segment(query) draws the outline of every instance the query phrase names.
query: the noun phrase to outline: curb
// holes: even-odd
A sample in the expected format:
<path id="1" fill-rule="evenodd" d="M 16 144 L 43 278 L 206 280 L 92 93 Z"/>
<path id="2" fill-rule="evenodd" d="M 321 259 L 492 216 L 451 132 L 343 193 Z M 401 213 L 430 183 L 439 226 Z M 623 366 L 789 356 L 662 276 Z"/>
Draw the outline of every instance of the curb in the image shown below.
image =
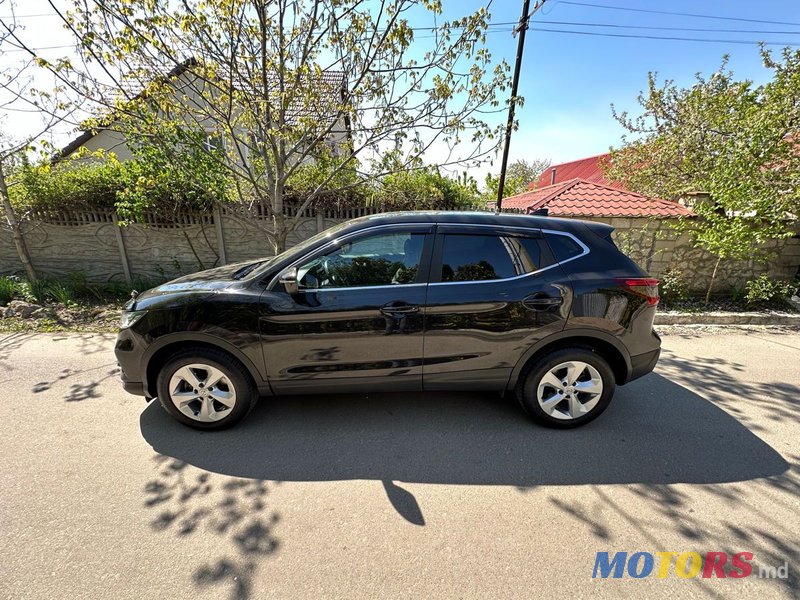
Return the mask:
<path id="1" fill-rule="evenodd" d="M 800 314 L 787 313 L 727 312 L 702 312 L 698 313 L 656 312 L 654 325 L 755 325 L 800 326 Z"/>

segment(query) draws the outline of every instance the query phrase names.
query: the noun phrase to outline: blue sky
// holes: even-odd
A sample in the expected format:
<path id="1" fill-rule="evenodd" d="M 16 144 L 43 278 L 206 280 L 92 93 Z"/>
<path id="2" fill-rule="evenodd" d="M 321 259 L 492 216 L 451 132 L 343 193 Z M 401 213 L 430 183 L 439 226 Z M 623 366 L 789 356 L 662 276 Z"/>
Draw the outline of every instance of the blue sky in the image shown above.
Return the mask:
<path id="1" fill-rule="evenodd" d="M 557 163 L 601 153 L 618 144 L 623 131 L 611 116 L 610 104 L 636 112 L 636 94 L 645 87 L 648 70 L 690 86 L 695 72 L 710 73 L 719 66 L 723 54 L 730 54 L 730 67 L 738 77 L 763 82 L 769 74 L 762 66 L 755 44 L 709 43 L 576 35 L 542 32 L 543 28 L 643 35 L 793 42 L 800 46 L 800 0 L 707 0 L 700 2 L 689 0 L 574 0 L 597 5 L 711 15 L 732 18 L 797 23 L 793 26 L 719 19 L 709 19 L 573 5 L 564 0 L 548 0 L 532 20 L 526 43 L 520 88 L 525 104 L 517 113 L 521 126 L 512 139 L 511 159 L 549 158 Z M 71 42 L 56 18 L 38 15 L 52 12 L 45 0 L 18 0 L 16 14 L 33 16 L 19 20 L 26 27 L 25 38 L 36 48 L 55 46 Z M 513 64 L 517 43 L 508 26 L 499 26 L 487 36 L 492 54 Z M 494 0 L 491 9 L 493 23 L 517 22 L 523 0 Z M 454 18 L 485 3 L 479 0 L 443 0 L 446 20 Z M 18 114 L 3 125 L 11 134 L 23 134 L 33 116 Z M 585 24 L 602 24 L 680 28 L 676 31 L 592 27 Z M 720 29 L 797 32 L 793 33 L 723 33 Z M 22 55 L 0 55 L 0 69 L 11 64 Z M 53 59 L 69 51 L 58 48 L 43 51 L 43 55 Z M 433 20 L 428 16 L 412 23 L 414 27 L 433 26 Z M 479 180 L 493 166 L 469 171 Z M 72 135 L 63 131 L 52 141 L 65 143 Z M 0 0 L 0 13 L 7 14 L 8 1 Z M 718 31 L 685 31 L 686 27 Z M 553 24 L 557 21 L 582 25 Z"/>
<path id="2" fill-rule="evenodd" d="M 695 18 L 578 6 L 555 0 L 548 0 L 534 16 L 527 36 L 519 92 L 525 98 L 525 106 L 517 112 L 521 126 L 512 139 L 511 158 L 550 158 L 557 163 L 601 153 L 618 144 L 623 131 L 612 117 L 610 104 L 636 112 L 638 92 L 646 87 L 648 71 L 654 71 L 683 85 L 691 85 L 695 72 L 710 73 L 717 69 L 724 54 L 730 54 L 730 67 L 738 78 L 764 82 L 770 73 L 762 66 L 757 47 L 750 44 L 710 43 L 604 37 L 549 33 L 535 30 L 545 28 L 662 36 L 691 37 L 733 40 L 767 40 L 800 44 L 800 2 L 796 0 L 706 0 L 702 2 L 687 0 L 575 0 L 589 4 L 798 23 L 795 27 L 752 22 Z M 553 21 L 637 26 L 774 31 L 798 31 L 796 35 L 772 34 L 641 30 L 548 24 Z M 490 33 L 487 39 L 494 56 L 503 57 L 512 65 L 518 41 L 508 33 Z M 521 13 L 522 0 L 495 0 L 491 6 L 492 22 L 516 21 Z M 480 3 L 443 0 L 448 16 Z"/>

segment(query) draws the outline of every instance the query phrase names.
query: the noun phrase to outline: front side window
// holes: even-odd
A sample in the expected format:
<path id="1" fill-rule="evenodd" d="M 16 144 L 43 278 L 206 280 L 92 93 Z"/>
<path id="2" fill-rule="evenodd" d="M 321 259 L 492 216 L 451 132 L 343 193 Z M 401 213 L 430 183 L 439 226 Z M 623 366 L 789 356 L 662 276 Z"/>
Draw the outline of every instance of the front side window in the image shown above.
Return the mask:
<path id="1" fill-rule="evenodd" d="M 441 282 L 481 281 L 508 278 L 535 271 L 541 267 L 541 251 L 538 239 L 510 236 L 447 234 L 443 235 Z"/>
<path id="2" fill-rule="evenodd" d="M 417 280 L 425 235 L 424 233 L 395 232 L 372 235 L 354 241 L 348 242 L 324 255 L 316 257 L 298 268 L 298 284 L 301 289 L 310 289 L 414 284 Z"/>

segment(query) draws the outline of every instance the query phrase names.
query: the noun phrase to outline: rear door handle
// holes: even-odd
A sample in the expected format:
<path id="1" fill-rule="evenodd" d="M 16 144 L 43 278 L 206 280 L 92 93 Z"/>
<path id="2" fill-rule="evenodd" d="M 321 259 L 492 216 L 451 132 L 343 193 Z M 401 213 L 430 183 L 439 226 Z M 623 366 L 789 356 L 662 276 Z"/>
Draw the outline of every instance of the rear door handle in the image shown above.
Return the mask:
<path id="1" fill-rule="evenodd" d="M 399 314 L 404 314 L 415 313 L 419 311 L 420 307 L 416 305 L 392 305 L 392 302 L 381 307 L 380 312 L 386 316 L 393 316 Z"/>
<path id="2" fill-rule="evenodd" d="M 563 304 L 563 296 L 551 296 L 542 292 L 532 294 L 524 298 L 522 302 L 525 307 L 535 310 L 546 310 Z"/>

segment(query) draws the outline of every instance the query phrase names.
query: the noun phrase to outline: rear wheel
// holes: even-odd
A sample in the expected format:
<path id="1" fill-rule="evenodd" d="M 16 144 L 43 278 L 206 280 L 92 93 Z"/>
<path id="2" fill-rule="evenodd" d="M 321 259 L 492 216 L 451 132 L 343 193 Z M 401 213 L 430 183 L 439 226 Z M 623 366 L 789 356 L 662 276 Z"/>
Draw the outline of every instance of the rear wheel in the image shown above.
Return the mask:
<path id="1" fill-rule="evenodd" d="M 566 348 L 548 354 L 530 367 L 517 386 L 516 393 L 521 406 L 535 420 L 544 425 L 557 428 L 570 428 L 586 424 L 599 416 L 610 404 L 615 388 L 614 375 L 606 360 L 588 348 Z"/>
<path id="2" fill-rule="evenodd" d="M 234 425 L 250 412 L 258 398 L 257 390 L 245 368 L 231 356 L 221 351 L 199 348 L 182 351 L 171 358 L 160 371 L 156 382 L 159 400 L 166 411 L 180 422 L 195 428 L 207 430 L 222 429 Z"/>

